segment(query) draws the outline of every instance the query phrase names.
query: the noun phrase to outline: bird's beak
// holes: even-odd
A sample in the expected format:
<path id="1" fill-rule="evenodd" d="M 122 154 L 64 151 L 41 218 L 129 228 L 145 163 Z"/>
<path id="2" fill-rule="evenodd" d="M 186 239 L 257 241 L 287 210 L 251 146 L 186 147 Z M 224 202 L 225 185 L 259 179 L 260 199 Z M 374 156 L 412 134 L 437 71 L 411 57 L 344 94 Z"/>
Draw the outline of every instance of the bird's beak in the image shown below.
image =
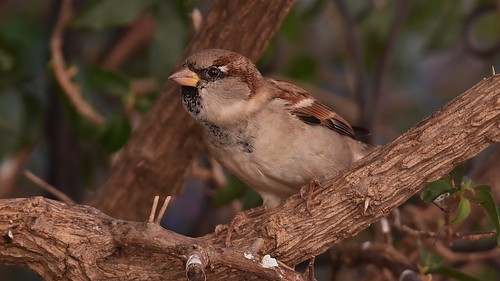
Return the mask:
<path id="1" fill-rule="evenodd" d="M 183 67 L 177 71 L 167 78 L 174 81 L 179 84 L 179 85 L 184 86 L 196 87 L 200 79 L 198 75 L 187 67 Z"/>

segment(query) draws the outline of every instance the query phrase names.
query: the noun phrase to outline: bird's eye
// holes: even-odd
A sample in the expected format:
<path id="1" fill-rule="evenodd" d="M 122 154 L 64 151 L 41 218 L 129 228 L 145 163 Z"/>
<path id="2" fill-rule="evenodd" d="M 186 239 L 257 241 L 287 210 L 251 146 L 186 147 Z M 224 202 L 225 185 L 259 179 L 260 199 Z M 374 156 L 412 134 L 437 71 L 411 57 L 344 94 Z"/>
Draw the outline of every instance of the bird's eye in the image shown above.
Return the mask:
<path id="1" fill-rule="evenodd" d="M 208 68 L 206 72 L 209 77 L 212 78 L 216 78 L 220 75 L 220 71 L 217 67 L 213 66 L 213 67 Z"/>

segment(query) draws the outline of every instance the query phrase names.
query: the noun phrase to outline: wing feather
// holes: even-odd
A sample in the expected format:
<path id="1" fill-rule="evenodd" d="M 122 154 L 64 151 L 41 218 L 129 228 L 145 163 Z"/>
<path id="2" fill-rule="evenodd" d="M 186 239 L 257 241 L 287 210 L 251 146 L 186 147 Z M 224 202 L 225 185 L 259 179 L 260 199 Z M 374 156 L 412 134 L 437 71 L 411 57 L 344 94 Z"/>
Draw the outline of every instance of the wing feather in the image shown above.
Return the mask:
<path id="1" fill-rule="evenodd" d="M 290 109 L 290 113 L 294 115 L 299 119 L 306 123 L 313 125 L 321 125 L 344 135 L 354 138 L 355 134 L 353 129 L 349 123 L 339 115 L 329 108 L 316 100 L 305 90 L 292 84 L 286 82 L 270 79 L 269 79 L 278 89 L 275 94 L 275 98 L 279 98 L 288 101 L 288 105 Z"/>

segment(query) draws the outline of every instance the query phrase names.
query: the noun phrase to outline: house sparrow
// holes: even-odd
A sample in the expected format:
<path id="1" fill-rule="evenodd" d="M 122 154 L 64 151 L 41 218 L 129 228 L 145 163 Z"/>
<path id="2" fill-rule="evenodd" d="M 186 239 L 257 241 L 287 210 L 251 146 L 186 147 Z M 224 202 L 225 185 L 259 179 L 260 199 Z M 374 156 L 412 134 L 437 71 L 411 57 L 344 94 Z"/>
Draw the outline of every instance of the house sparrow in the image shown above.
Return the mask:
<path id="1" fill-rule="evenodd" d="M 208 150 L 215 159 L 261 195 L 265 208 L 274 208 L 283 200 L 295 193 L 304 185 L 312 180 L 337 173 L 372 150 L 372 146 L 362 143 L 354 138 L 354 130 L 343 118 L 327 107 L 317 101 L 304 90 L 292 84 L 263 77 L 251 60 L 235 52 L 219 49 L 208 49 L 196 53 L 188 58 L 181 68 L 168 78 L 182 85 L 181 95 L 184 108 L 202 125 L 204 141 Z"/>

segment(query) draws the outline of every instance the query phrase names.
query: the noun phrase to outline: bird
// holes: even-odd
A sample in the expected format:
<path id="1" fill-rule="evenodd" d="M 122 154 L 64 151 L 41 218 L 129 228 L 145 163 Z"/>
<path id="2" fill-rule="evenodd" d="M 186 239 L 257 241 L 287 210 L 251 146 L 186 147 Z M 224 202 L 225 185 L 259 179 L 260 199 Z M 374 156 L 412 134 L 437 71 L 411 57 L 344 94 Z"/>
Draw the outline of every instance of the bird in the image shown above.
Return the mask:
<path id="1" fill-rule="evenodd" d="M 304 89 L 287 82 L 264 77 L 250 59 L 238 53 L 222 49 L 206 49 L 193 54 L 168 78 L 181 86 L 181 98 L 184 108 L 201 126 L 204 143 L 209 153 L 228 170 L 257 192 L 263 198 L 263 206 L 267 209 L 272 209 L 280 205 L 285 199 L 298 192 L 301 187 L 315 180 L 336 174 L 372 151 L 374 147 L 356 139 L 353 127 L 337 113 L 318 101 Z"/>

